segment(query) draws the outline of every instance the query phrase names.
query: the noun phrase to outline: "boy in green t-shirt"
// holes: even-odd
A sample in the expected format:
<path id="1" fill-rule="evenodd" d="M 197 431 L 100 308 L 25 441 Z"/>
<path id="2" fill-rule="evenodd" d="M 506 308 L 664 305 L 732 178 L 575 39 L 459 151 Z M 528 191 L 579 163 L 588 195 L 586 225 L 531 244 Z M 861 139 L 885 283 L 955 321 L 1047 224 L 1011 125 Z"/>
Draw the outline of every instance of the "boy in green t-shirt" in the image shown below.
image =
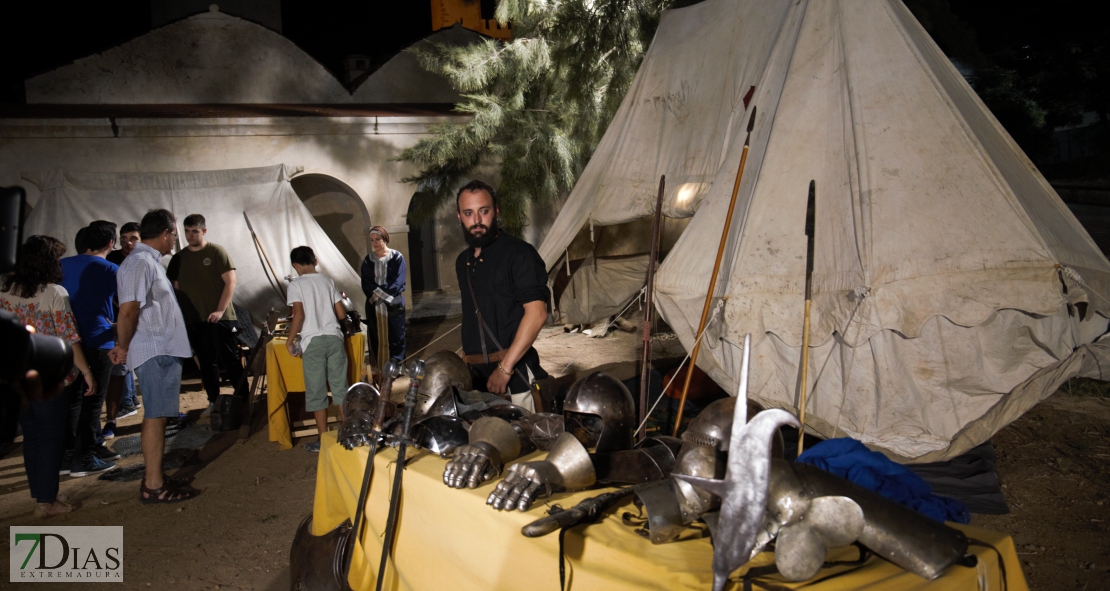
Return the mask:
<path id="1" fill-rule="evenodd" d="M 187 247 L 173 256 L 167 270 L 167 275 L 177 291 L 191 347 L 200 365 L 202 380 L 211 408 L 219 394 L 220 368 L 226 371 L 232 383 L 238 385 L 243 371 L 236 339 L 236 317 L 232 301 L 236 284 L 235 267 L 230 257 L 222 247 L 206 240 L 206 222 L 201 214 L 193 214 L 186 217 L 183 222 Z"/>

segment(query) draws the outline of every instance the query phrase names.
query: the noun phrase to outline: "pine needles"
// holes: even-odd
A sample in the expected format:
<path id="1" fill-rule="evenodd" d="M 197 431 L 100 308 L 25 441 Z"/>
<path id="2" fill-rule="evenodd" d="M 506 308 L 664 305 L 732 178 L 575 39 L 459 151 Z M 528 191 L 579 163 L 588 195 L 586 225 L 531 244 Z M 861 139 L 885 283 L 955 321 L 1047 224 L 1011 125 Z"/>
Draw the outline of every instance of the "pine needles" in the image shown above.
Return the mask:
<path id="1" fill-rule="evenodd" d="M 495 17 L 503 24 L 513 22 L 514 39 L 506 43 L 490 40 L 464 47 L 426 46 L 413 50 L 425 69 L 444 75 L 463 96 L 455 111 L 471 116 L 467 122 L 434 125 L 429 136 L 403 152 L 399 159 L 417 164 L 420 172 L 403 180 L 416 185 L 417 191 L 409 222 L 417 225 L 431 218 L 442 204 L 454 198 L 454 191 L 482 163 L 500 163 L 501 182 L 498 190 L 503 228 L 518 235 L 526 224 L 529 206 L 553 203 L 569 193 L 625 95 L 658 24 L 660 15 L 674 0 L 500 0 Z"/>

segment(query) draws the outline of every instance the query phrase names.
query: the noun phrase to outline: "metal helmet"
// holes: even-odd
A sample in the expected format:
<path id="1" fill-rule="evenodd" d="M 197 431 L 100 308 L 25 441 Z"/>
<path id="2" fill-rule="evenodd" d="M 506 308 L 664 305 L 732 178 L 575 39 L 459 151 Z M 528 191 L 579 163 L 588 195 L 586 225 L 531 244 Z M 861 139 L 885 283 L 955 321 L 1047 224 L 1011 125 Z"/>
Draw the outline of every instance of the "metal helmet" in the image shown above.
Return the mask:
<path id="1" fill-rule="evenodd" d="M 596 372 L 572 385 L 563 404 L 565 430 L 572 433 L 587 447 L 598 453 L 602 453 L 632 449 L 636 413 L 633 398 L 624 384 L 612 376 L 603 372 Z"/>
<path id="2" fill-rule="evenodd" d="M 455 394 L 455 386 L 447 386 L 432 403 L 429 407 L 424 416 L 428 417 L 440 416 L 459 417 L 458 403 Z"/>
<path id="3" fill-rule="evenodd" d="M 468 443 L 468 434 L 464 422 L 456 417 L 446 416 L 433 416 L 425 418 L 413 425 L 409 435 L 414 443 L 421 448 L 426 449 L 443 457 L 447 456 L 457 448 Z"/>
<path id="4" fill-rule="evenodd" d="M 418 387 L 418 400 L 415 411 L 417 417 L 425 416 L 438 399 L 445 393 L 452 394 L 451 385 L 469 391 L 472 387 L 471 375 L 465 362 L 457 355 L 450 351 L 438 351 L 425 359 L 425 374 Z"/>

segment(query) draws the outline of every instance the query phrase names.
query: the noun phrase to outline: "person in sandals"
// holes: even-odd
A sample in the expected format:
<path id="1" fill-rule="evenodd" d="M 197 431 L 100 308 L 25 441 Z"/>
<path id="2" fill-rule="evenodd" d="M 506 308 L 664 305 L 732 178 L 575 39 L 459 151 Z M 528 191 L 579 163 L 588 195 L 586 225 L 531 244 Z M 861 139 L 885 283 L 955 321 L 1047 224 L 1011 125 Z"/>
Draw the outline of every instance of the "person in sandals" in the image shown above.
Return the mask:
<path id="1" fill-rule="evenodd" d="M 167 477 L 162 471 L 167 417 L 178 417 L 181 386 L 182 358 L 192 356 L 182 314 L 172 287 L 161 264 L 162 257 L 170 253 L 177 241 L 176 219 L 170 211 L 160 209 L 148 211 L 140 223 L 140 242 L 123 262 L 117 274 L 117 290 L 119 302 L 116 343 L 110 354 L 110 360 L 116 364 L 126 363 L 135 370 L 143 400 L 144 414 L 141 431 L 141 444 L 145 465 L 145 474 L 140 486 L 140 501 L 144 504 L 175 503 L 193 498 L 200 492 L 189 487 L 187 482 Z"/>
<path id="2" fill-rule="evenodd" d="M 302 357 L 305 388 L 305 410 L 314 414 L 318 432 L 322 435 L 327 430 L 328 387 L 330 383 L 334 401 L 341 408 L 348 388 L 347 373 L 348 363 L 340 320 L 346 317 L 346 309 L 332 279 L 318 273 L 316 269 L 317 260 L 312 249 L 306 246 L 299 246 L 290 252 L 291 263 L 299 276 L 289 284 L 287 303 L 294 310 L 286 345 L 290 355 Z M 320 441 L 304 445 L 307 451 L 320 452 Z"/>

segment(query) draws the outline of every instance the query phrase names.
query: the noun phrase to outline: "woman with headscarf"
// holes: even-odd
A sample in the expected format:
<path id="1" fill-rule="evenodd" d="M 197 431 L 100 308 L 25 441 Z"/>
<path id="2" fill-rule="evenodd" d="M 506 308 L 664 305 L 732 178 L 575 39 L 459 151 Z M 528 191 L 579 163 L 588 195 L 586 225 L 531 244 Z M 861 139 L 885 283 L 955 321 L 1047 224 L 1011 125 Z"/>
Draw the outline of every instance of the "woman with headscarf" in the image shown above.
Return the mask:
<path id="1" fill-rule="evenodd" d="M 62 242 L 52 237 L 35 235 L 28 237 L 22 248 L 22 257 L 14 273 L 8 277 L 0 291 L 0 309 L 14 314 L 22 324 L 34 327 L 37 333 L 61 338 L 71 345 L 74 366 L 81 372 L 86 388 L 86 395 L 97 392 L 95 379 L 79 345 L 80 338 L 67 291 L 60 285 L 63 275 L 60 259 L 66 248 Z M 68 475 L 70 466 L 62 466 L 62 462 L 69 419 L 69 401 L 65 393 L 36 399 L 26 403 L 20 414 L 20 422 L 23 432 L 23 452 L 29 490 L 36 503 L 34 514 L 39 517 L 48 517 L 73 511 L 74 507 L 59 496 L 59 473 L 63 467 Z"/>
<path id="2" fill-rule="evenodd" d="M 405 354 L 405 304 L 403 294 L 405 288 L 406 266 L 403 254 L 388 247 L 389 233 L 381 226 L 374 226 L 370 232 L 372 250 L 364 260 L 361 269 L 362 288 L 366 296 L 366 317 L 371 355 L 379 371 L 391 357 L 402 361 Z"/>

